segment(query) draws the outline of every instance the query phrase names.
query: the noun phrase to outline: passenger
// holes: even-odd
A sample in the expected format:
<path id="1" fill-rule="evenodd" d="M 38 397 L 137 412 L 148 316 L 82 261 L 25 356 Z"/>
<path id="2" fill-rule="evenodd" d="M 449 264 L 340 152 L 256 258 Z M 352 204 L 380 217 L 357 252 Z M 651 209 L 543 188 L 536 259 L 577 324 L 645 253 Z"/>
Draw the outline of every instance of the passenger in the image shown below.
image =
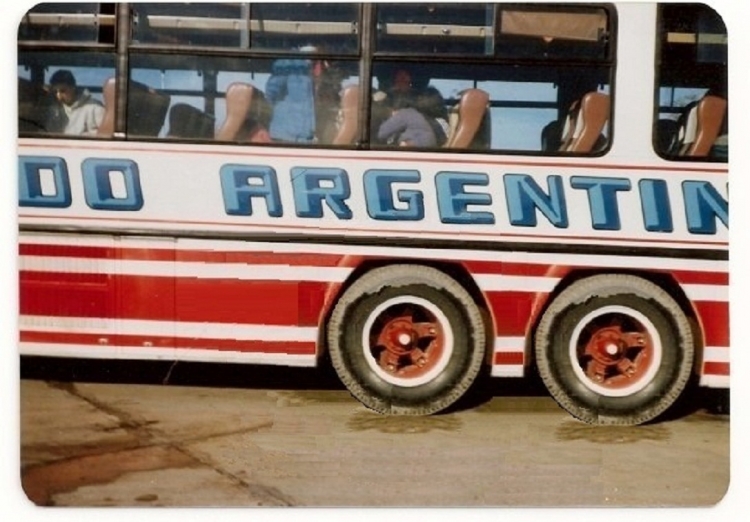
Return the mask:
<path id="1" fill-rule="evenodd" d="M 103 105 L 92 97 L 87 91 L 78 89 L 75 78 L 69 70 L 61 69 L 54 73 L 50 81 L 50 88 L 58 103 L 53 107 L 47 122 L 47 131 L 61 133 L 68 135 L 95 135 L 104 116 L 105 110 Z"/>
<path id="2" fill-rule="evenodd" d="M 381 140 L 377 138 L 380 127 L 383 123 L 391 117 L 392 110 L 388 96 L 384 91 L 376 91 L 372 96 L 370 124 L 370 133 L 373 143 L 382 145 L 386 144 L 386 140 Z"/>
<path id="3" fill-rule="evenodd" d="M 378 139 L 390 144 L 397 144 L 401 146 L 427 148 L 437 146 L 435 132 L 425 116 L 416 109 L 410 96 L 397 96 L 394 101 L 392 114 L 378 129 Z"/>
<path id="4" fill-rule="evenodd" d="M 429 85 L 417 96 L 416 107 L 427 119 L 435 134 L 438 147 L 444 145 L 447 140 L 449 132 L 448 113 L 444 100 L 438 89 Z"/>
<path id="5" fill-rule="evenodd" d="M 269 129 L 271 139 L 277 141 L 309 143 L 313 141 L 315 128 L 314 100 L 313 81 L 311 75 L 311 61 L 306 59 L 279 59 L 272 65 L 272 75 L 266 83 L 266 98 L 274 107 Z"/>
<path id="6" fill-rule="evenodd" d="M 393 76 L 393 82 L 391 88 L 392 95 L 409 94 L 412 89 L 413 85 L 411 74 L 410 72 L 404 69 L 397 69 Z"/>
<path id="7" fill-rule="evenodd" d="M 345 77 L 344 73 L 340 68 L 326 60 L 314 60 L 312 67 L 312 73 L 314 88 L 316 127 L 315 128 L 315 136 L 318 143 L 331 144 L 337 130 L 337 118 L 340 108 L 342 83 Z"/>

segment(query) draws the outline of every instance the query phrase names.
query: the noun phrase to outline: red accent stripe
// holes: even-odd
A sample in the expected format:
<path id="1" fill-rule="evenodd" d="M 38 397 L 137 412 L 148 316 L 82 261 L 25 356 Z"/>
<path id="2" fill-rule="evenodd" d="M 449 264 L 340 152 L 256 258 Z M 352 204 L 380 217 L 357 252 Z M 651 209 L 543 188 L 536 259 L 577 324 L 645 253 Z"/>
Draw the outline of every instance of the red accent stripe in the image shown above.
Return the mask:
<path id="1" fill-rule="evenodd" d="M 22 273 L 20 288 L 19 307 L 19 313 L 23 315 L 33 315 L 92 318 L 97 317 L 110 317 L 114 315 L 116 296 L 110 279 L 89 275 L 76 279 L 46 281 L 28 280 L 32 275 Z"/>
<path id="2" fill-rule="evenodd" d="M 74 257 L 92 259 L 110 259 L 218 263 L 270 264 L 296 266 L 318 266 L 325 267 L 338 265 L 344 256 L 331 254 L 287 253 L 261 252 L 244 252 L 201 250 L 180 250 L 159 247 L 163 242 L 154 242 L 154 248 L 113 248 L 73 245 L 57 245 L 19 244 L 19 255 L 50 257 Z"/>
<path id="3" fill-rule="evenodd" d="M 493 315 L 495 320 L 497 336 L 526 336 L 528 325 L 533 315 L 533 306 L 538 294 L 525 292 L 511 292 L 487 292 L 486 295 Z"/>
<path id="4" fill-rule="evenodd" d="M 670 272 L 680 284 L 700 284 L 720 286 L 725 286 L 729 285 L 729 272 L 708 272 L 686 271 L 677 270 Z"/>
<path id="5" fill-rule="evenodd" d="M 552 265 L 546 264 L 515 263 L 509 262 L 475 261 L 468 261 L 463 263 L 467 270 L 473 274 L 492 274 L 522 276 L 529 276 L 542 277 L 547 275 Z"/>
<path id="6" fill-rule="evenodd" d="M 82 278 L 80 274 L 45 274 L 45 282 L 29 281 L 29 277 L 36 274 L 22 273 L 21 286 L 20 313 L 26 315 L 45 315 L 67 317 L 92 317 L 194 322 L 283 325 L 316 326 L 324 304 L 327 282 L 251 281 L 232 279 L 210 279 L 137 276 L 112 276 L 109 283 L 91 287 L 80 281 L 95 280 L 97 276 Z"/>
<path id="7" fill-rule="evenodd" d="M 75 345 L 94 345 L 103 349 L 114 347 L 126 347 L 136 350 L 140 347 L 148 348 L 143 343 L 152 343 L 149 347 L 164 348 L 195 349 L 204 349 L 220 351 L 233 351 L 237 352 L 300 355 L 314 355 L 316 351 L 315 342 L 283 341 L 266 341 L 199 338 L 177 338 L 158 336 L 123 335 L 95 334 L 80 334 L 48 332 L 20 331 L 20 342 Z M 107 340 L 107 344 L 102 344 L 98 341 L 103 338 Z"/>
<path id="8" fill-rule="evenodd" d="M 31 143 L 23 139 L 20 143 L 22 147 L 105 151 L 120 150 L 135 152 L 178 154 L 250 156 L 254 158 L 265 157 L 276 159 L 283 157 L 298 159 L 343 160 L 369 160 L 425 163 L 423 153 L 414 153 L 404 152 L 387 157 L 384 151 L 374 151 L 368 154 L 360 152 L 352 153 L 347 150 L 337 150 L 335 155 L 314 154 L 298 149 L 289 149 L 251 146 L 247 147 L 238 147 L 229 143 L 210 147 L 188 149 L 177 147 L 164 147 L 159 144 L 146 148 L 142 142 L 135 146 L 123 146 L 111 140 L 100 146 L 95 142 L 88 144 L 78 142 L 69 145 L 65 142 L 45 143 Z M 577 158 L 564 162 L 557 159 L 551 161 L 529 160 L 504 160 L 497 154 L 487 159 L 477 159 L 469 157 L 454 159 L 444 154 L 436 155 L 436 160 L 446 164 L 454 163 L 488 165 L 498 168 L 506 166 L 553 167 L 600 169 L 657 171 L 678 172 L 703 172 L 721 174 L 728 174 L 728 167 L 692 166 L 671 166 L 666 162 L 647 165 L 622 165 L 595 163 Z"/>
<path id="9" fill-rule="evenodd" d="M 694 303 L 700 321 L 702 325 L 706 346 L 713 346 L 718 347 L 729 346 L 729 302 L 722 302 L 700 301 Z"/>
<path id="10" fill-rule="evenodd" d="M 114 258 L 113 249 L 108 247 L 98 246 L 84 246 L 61 244 L 50 245 L 44 244 L 33 244 L 23 243 L 24 237 L 19 238 L 18 253 L 21 256 L 71 257 L 106 259 Z"/>
<path id="11" fill-rule="evenodd" d="M 730 367 L 729 363 L 709 362 L 704 363 L 703 374 L 706 375 L 713 375 L 730 376 Z"/>
<path id="12" fill-rule="evenodd" d="M 493 365 L 523 365 L 524 361 L 524 354 L 520 352 L 495 352 L 494 356 Z"/>

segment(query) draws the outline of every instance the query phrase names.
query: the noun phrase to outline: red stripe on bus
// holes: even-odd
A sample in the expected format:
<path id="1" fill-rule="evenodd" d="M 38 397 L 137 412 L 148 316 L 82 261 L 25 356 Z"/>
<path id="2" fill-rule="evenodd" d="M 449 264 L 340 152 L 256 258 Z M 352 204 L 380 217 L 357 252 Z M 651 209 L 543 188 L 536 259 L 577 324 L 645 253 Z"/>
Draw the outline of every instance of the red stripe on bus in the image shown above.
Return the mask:
<path id="1" fill-rule="evenodd" d="M 540 264 L 486 261 L 464 261 L 463 264 L 470 273 L 475 274 L 496 274 L 501 275 L 524 276 L 543 277 L 547 275 L 553 265 L 541 263 Z"/>
<path id="2" fill-rule="evenodd" d="M 99 280 L 104 276 L 60 273 L 44 273 L 44 282 L 27 280 L 33 274 L 22 274 L 19 308 L 22 315 L 73 317 L 90 317 L 220 323 L 316 326 L 323 306 L 328 283 L 320 282 L 272 281 L 253 281 L 230 279 L 177 278 L 142 276 L 112 276 L 103 283 Z M 92 285 L 94 281 L 101 284 Z"/>
<path id="3" fill-rule="evenodd" d="M 521 352 L 501 352 L 495 352 L 493 360 L 493 365 L 524 365 L 524 354 Z"/>
<path id="4" fill-rule="evenodd" d="M 219 263 L 273 264 L 295 266 L 337 266 L 343 256 L 335 254 L 286 253 L 264 252 L 245 252 L 214 250 L 176 250 L 172 248 L 163 248 L 159 247 L 160 242 L 154 242 L 154 248 L 115 248 L 69 245 L 59 245 L 19 244 L 19 255 L 70 258 L 138 260 L 149 261 L 167 261 Z"/>
<path id="5" fill-rule="evenodd" d="M 504 336 L 525 337 L 528 324 L 532 315 L 534 302 L 538 294 L 526 292 L 508 291 L 502 292 L 485 292 L 496 324 L 496 336 Z"/>
<path id="6" fill-rule="evenodd" d="M 251 146 L 238 147 L 229 143 L 209 146 L 185 148 L 177 146 L 167 147 L 160 143 L 154 143 L 154 147 L 144 147 L 142 143 L 135 145 L 125 145 L 112 141 L 107 141 L 105 146 L 97 146 L 95 142 L 84 144 L 79 142 L 69 145 L 64 142 L 55 142 L 54 149 L 97 150 L 122 150 L 130 152 L 144 152 L 148 153 L 161 152 L 172 154 L 214 155 L 225 156 L 229 153 L 236 156 L 266 157 L 278 160 L 281 156 L 292 159 L 347 160 L 359 160 L 365 163 L 372 160 L 385 161 L 394 161 L 404 163 L 426 163 L 422 153 L 403 152 L 397 155 L 387 150 L 380 151 L 376 149 L 364 154 L 360 151 L 354 154 L 345 149 L 337 150 L 335 155 L 315 154 L 299 149 L 289 149 Z M 489 165 L 497 168 L 506 167 L 557 167 L 577 169 L 599 169 L 661 171 L 670 172 L 700 172 L 722 174 L 728 174 L 728 167 L 715 168 L 707 166 L 686 165 L 674 166 L 656 163 L 648 164 L 617 164 L 597 163 L 598 157 L 589 162 L 578 158 L 568 161 L 561 161 L 557 159 L 549 161 L 530 160 L 526 161 L 503 159 L 498 153 L 486 159 L 473 158 L 466 156 L 458 159 L 441 154 L 435 158 L 441 163 L 455 164 Z M 49 149 L 51 145 L 22 141 L 21 147 Z"/>
<path id="7" fill-rule="evenodd" d="M 702 326 L 706 346 L 711 346 L 718 347 L 729 346 L 729 302 L 698 301 L 694 303 L 697 312 Z"/>
<path id="8" fill-rule="evenodd" d="M 730 376 L 730 367 L 729 363 L 711 362 L 704 363 L 703 372 L 704 375 L 713 375 Z"/>
<path id="9" fill-rule="evenodd" d="M 669 272 L 680 284 L 697 284 L 721 286 L 729 286 L 729 272 L 703 272 L 679 270 L 670 270 Z"/>
<path id="10" fill-rule="evenodd" d="M 221 351 L 232 351 L 248 353 L 258 353 L 300 355 L 314 355 L 316 351 L 315 342 L 289 341 L 271 341 L 176 337 L 137 335 L 89 334 L 49 332 L 20 331 L 20 342 L 33 343 L 77 345 L 95 345 L 103 349 L 115 347 L 124 347 L 135 350 L 141 347 L 145 348 L 182 349 L 201 349 Z"/>

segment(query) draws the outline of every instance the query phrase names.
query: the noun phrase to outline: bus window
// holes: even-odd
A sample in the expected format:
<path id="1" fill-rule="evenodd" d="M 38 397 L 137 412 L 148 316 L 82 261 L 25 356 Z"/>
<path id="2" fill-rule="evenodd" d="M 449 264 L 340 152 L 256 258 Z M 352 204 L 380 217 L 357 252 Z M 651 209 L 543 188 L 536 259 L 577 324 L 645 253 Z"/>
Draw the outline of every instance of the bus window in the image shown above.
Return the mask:
<path id="1" fill-rule="evenodd" d="M 113 4 L 79 3 L 44 3 L 34 6 L 23 18 L 19 26 L 18 41 L 73 42 L 81 44 L 92 43 L 114 43 L 115 17 Z"/>
<path id="2" fill-rule="evenodd" d="M 115 76 L 115 56 L 108 53 L 68 53 L 20 52 L 18 65 L 19 129 L 20 134 L 63 134 L 71 136 L 96 137 L 102 135 L 99 129 L 104 117 L 104 108 L 103 87 L 106 81 Z"/>
<path id="3" fill-rule="evenodd" d="M 341 108 L 341 95 L 343 87 L 357 83 L 357 62 L 320 59 L 298 52 L 297 56 L 286 58 L 239 58 L 208 56 L 187 58 L 179 55 L 134 54 L 131 58 L 131 85 L 146 87 L 132 90 L 128 106 L 128 135 L 176 139 L 211 139 L 244 143 L 279 143 L 332 144 L 337 128 L 337 121 Z M 150 126 L 143 126 L 144 115 L 153 120 Z"/>
<path id="4" fill-rule="evenodd" d="M 600 7 L 566 6 L 557 5 L 552 8 L 542 5 L 516 5 L 501 8 L 498 21 L 497 55 L 512 58 L 521 57 L 564 60 L 577 58 L 602 60 L 607 58 L 609 54 L 610 33 L 608 27 L 608 18 L 606 10 Z"/>
<path id="5" fill-rule="evenodd" d="M 139 43 L 173 46 L 237 48 L 259 50 L 287 51 L 310 46 L 328 52 L 355 54 L 358 49 L 358 29 L 359 13 L 357 4 L 299 3 L 290 10 L 288 4 L 258 3 L 254 4 L 157 3 L 135 3 L 133 7 L 134 19 L 134 40 Z"/>
<path id="6" fill-rule="evenodd" d="M 104 112 L 103 87 L 106 81 L 115 76 L 115 4 L 77 3 L 41 3 L 30 9 L 20 21 L 18 32 L 19 49 L 18 60 L 18 127 L 20 135 L 41 134 L 92 137 L 102 137 L 100 130 Z"/>
<path id="7" fill-rule="evenodd" d="M 491 55 L 493 46 L 493 24 L 494 6 L 490 4 L 457 3 L 435 4 L 380 4 L 377 10 L 376 47 L 379 52 L 396 52 L 423 55 L 442 54 Z"/>
<path id="8" fill-rule="evenodd" d="M 677 160 L 686 158 L 713 161 L 726 161 L 728 156 L 727 35 L 725 26 L 719 15 L 703 4 L 665 4 L 659 6 L 660 21 L 659 34 L 659 65 L 657 71 L 657 95 L 658 105 L 653 139 L 656 152 L 668 159 Z"/>
<path id="9" fill-rule="evenodd" d="M 373 68 L 373 89 L 382 93 L 372 105 L 371 132 L 374 146 L 387 146 L 399 143 L 399 136 L 389 136 L 381 132 L 381 126 L 393 113 L 393 104 L 402 96 L 411 96 L 415 105 L 426 89 L 433 88 L 441 94 L 448 120 L 448 127 L 442 139 L 438 138 L 431 146 L 441 148 L 461 148 L 513 152 L 527 152 L 560 154 L 570 152 L 594 152 L 602 150 L 606 144 L 606 126 L 602 123 L 595 145 L 584 151 L 562 148 L 562 134 L 570 106 L 589 92 L 608 91 L 609 69 L 595 67 L 577 68 L 566 71 L 550 67 L 485 64 L 448 63 L 420 64 L 387 61 L 378 61 Z M 457 146 L 451 139 L 459 127 L 466 125 L 464 118 L 470 118 L 473 134 L 465 146 Z M 400 71 L 407 71 L 411 79 L 408 92 L 400 92 L 392 77 Z M 476 99 L 475 91 L 484 92 L 487 98 L 483 106 L 471 114 L 468 109 L 466 96 Z M 545 147 L 543 136 L 555 122 L 556 136 L 553 141 L 557 146 Z M 565 98 L 560 109 L 563 94 L 576 93 L 573 99 Z"/>
<path id="10" fill-rule="evenodd" d="M 345 3 L 295 3 L 292 10 L 287 3 L 257 3 L 252 5 L 250 21 L 251 29 L 251 50 L 268 50 L 286 52 L 292 49 L 306 49 L 313 52 L 353 55 L 357 53 L 359 37 L 359 8 L 357 4 Z"/>
<path id="11" fill-rule="evenodd" d="M 535 5 L 531 6 L 471 4 L 459 14 L 449 5 L 383 4 L 377 6 L 377 32 L 373 62 L 371 122 L 370 133 L 372 144 L 377 147 L 400 145 L 421 148 L 467 149 L 540 154 L 599 154 L 607 148 L 611 107 L 609 96 L 613 66 L 610 45 L 610 18 L 607 10 L 601 7 Z M 417 107 L 425 93 L 435 90 L 443 98 L 443 107 L 439 110 L 420 111 Z M 430 136 L 429 127 L 434 130 L 434 138 Z"/>

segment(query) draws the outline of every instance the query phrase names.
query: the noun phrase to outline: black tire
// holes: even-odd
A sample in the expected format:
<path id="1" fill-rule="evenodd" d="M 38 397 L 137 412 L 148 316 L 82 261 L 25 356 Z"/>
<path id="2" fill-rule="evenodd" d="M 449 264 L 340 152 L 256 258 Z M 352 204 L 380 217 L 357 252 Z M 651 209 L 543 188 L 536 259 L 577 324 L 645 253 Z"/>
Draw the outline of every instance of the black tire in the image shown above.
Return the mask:
<path id="1" fill-rule="evenodd" d="M 459 399 L 471 386 L 483 365 L 487 343 L 482 315 L 468 292 L 456 281 L 442 272 L 431 267 L 410 265 L 394 265 L 373 269 L 351 285 L 339 299 L 328 322 L 327 339 L 332 364 L 342 382 L 356 398 L 369 408 L 381 413 L 407 415 L 428 415 L 443 410 Z M 398 358 L 376 341 L 388 338 L 386 332 L 414 331 L 432 324 L 431 334 L 403 346 L 419 346 L 420 351 L 411 350 L 408 355 Z M 404 317 L 411 317 L 415 329 L 398 329 L 403 323 Z M 426 355 L 417 362 L 410 360 L 414 353 Z M 383 363 L 390 357 L 394 364 Z"/>
<path id="2" fill-rule="evenodd" d="M 637 425 L 653 420 L 675 403 L 689 382 L 694 363 L 694 345 L 690 324 L 677 302 L 665 291 L 651 282 L 631 275 L 614 274 L 594 276 L 574 283 L 557 296 L 544 314 L 536 330 L 535 343 L 536 362 L 541 378 L 556 401 L 573 416 L 587 423 L 603 425 Z"/>

